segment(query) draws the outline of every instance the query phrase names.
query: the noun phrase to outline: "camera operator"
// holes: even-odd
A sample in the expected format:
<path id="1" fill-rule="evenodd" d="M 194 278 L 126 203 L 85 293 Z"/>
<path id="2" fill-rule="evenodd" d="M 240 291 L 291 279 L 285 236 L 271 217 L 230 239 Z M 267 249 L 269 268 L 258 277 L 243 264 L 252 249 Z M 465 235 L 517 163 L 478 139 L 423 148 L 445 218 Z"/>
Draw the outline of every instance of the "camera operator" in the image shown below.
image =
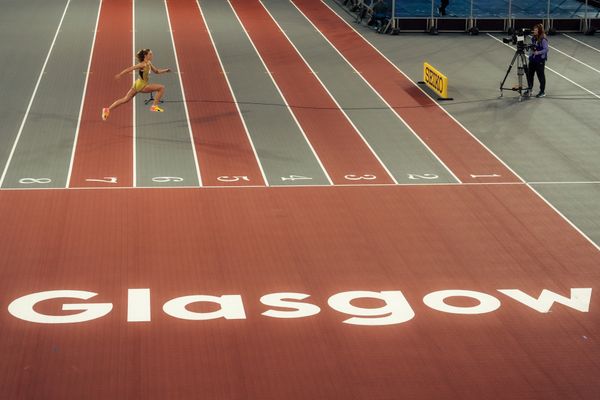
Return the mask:
<path id="1" fill-rule="evenodd" d="M 529 65 L 527 73 L 528 89 L 525 94 L 528 96 L 533 88 L 534 78 L 534 74 L 537 75 L 540 85 L 540 92 L 535 96 L 538 98 L 545 97 L 545 88 L 546 84 L 545 73 L 545 64 L 547 59 L 548 49 L 549 47 L 547 38 L 542 24 L 538 24 L 533 27 L 532 46 L 532 52 L 529 57 Z"/>

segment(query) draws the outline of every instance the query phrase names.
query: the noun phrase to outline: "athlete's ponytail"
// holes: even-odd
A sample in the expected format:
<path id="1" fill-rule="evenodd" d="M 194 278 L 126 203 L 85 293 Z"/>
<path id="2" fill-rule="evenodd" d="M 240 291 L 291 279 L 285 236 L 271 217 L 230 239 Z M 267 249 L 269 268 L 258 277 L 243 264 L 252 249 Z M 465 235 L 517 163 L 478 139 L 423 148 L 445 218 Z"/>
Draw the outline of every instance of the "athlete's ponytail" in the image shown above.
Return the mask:
<path id="1" fill-rule="evenodd" d="M 136 57 L 138 61 L 139 62 L 143 62 L 145 58 L 145 57 L 150 51 L 150 49 L 142 49 L 136 53 Z"/>

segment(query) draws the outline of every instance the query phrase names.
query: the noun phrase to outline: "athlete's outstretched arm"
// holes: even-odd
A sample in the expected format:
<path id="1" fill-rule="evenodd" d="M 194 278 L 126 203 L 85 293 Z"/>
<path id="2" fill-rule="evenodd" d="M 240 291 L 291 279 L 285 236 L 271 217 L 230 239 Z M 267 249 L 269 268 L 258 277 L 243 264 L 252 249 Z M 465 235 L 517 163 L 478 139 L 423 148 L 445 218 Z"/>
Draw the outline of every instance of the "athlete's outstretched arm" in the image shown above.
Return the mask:
<path id="1" fill-rule="evenodd" d="M 151 67 L 152 71 L 156 74 L 160 74 L 164 73 L 171 72 L 171 69 L 169 68 L 163 69 L 159 69 L 155 67 L 155 66 L 151 64 Z"/>
<path id="2" fill-rule="evenodd" d="M 115 79 L 120 79 L 120 77 L 130 72 L 135 70 L 144 68 L 145 67 L 145 63 L 139 63 L 135 65 L 127 68 L 120 72 L 119 74 L 115 75 Z"/>

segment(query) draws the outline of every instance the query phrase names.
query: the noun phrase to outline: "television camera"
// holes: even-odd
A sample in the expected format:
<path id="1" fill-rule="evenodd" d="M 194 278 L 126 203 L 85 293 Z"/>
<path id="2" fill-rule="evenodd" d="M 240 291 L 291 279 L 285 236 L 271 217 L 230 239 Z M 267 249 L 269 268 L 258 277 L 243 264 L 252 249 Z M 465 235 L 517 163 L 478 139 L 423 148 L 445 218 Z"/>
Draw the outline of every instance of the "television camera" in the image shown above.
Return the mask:
<path id="1" fill-rule="evenodd" d="M 528 67 L 528 58 L 525 54 L 525 51 L 530 51 L 535 50 L 535 46 L 531 41 L 531 30 L 522 28 L 514 31 L 510 37 L 506 37 L 502 39 L 503 43 L 517 46 L 516 47 L 516 51 L 503 80 L 500 85 L 501 97 L 503 96 L 503 90 L 508 90 L 517 91 L 519 94 L 519 101 L 523 100 L 524 94 L 529 94 L 529 86 L 526 81 L 526 86 L 523 85 L 523 77 L 527 77 Z M 518 85 L 511 87 L 505 87 L 504 85 L 516 60 L 517 66 L 517 71 Z"/>
<path id="2" fill-rule="evenodd" d="M 534 49 L 534 46 L 529 39 L 529 43 L 525 43 L 525 40 L 531 38 L 531 30 L 522 28 L 515 31 L 510 37 L 506 37 L 502 39 L 503 43 L 508 44 L 517 45 L 517 51 L 521 50 L 522 51 Z"/>

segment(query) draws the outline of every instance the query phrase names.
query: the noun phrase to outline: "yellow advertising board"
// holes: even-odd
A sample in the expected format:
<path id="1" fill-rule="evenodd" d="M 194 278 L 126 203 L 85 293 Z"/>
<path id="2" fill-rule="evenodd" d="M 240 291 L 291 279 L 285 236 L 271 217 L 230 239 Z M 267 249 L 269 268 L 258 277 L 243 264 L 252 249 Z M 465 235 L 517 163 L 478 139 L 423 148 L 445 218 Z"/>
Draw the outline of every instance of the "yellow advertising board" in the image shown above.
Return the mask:
<path id="1" fill-rule="evenodd" d="M 430 88 L 442 98 L 448 99 L 448 78 L 431 65 L 425 61 L 423 68 L 423 79 L 427 86 Z"/>

